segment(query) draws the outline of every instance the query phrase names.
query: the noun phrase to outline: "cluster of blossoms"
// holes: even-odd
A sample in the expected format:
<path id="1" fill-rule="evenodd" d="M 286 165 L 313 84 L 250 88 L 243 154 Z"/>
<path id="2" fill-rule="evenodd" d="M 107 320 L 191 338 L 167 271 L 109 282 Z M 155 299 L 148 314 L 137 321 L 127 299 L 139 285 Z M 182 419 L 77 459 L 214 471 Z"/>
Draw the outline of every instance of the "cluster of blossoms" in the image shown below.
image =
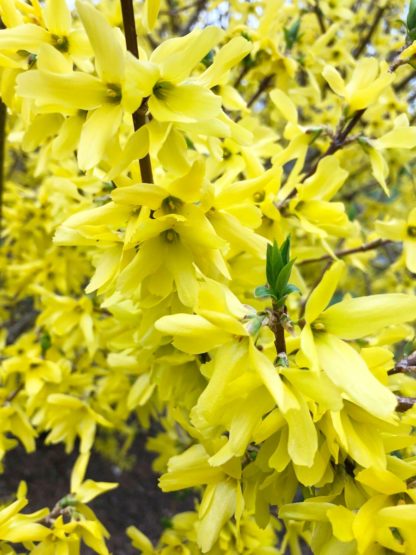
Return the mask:
<path id="1" fill-rule="evenodd" d="M 2 221 L 0 315 L 0 461 L 20 443 L 28 453 L 36 449 L 36 437 L 78 452 L 67 494 L 52 507 L 27 514 L 27 486 L 22 482 L 13 501 L 0 508 L 0 554 L 79 555 L 82 542 L 101 555 L 108 555 L 107 532 L 87 503 L 117 485 L 85 479 L 89 459 L 99 444 L 114 461 L 125 456 L 137 432 L 159 423 L 147 449 L 158 454 L 154 464 L 163 492 L 194 488 L 196 510 L 176 515 L 155 546 L 133 523 L 125 523 L 134 548 L 146 555 L 194 554 L 295 555 L 307 544 L 315 555 L 416 554 L 416 357 L 415 350 L 416 198 L 414 181 L 416 50 L 416 1 L 333 0 L 181 1 L 78 0 L 72 13 L 64 0 L 0 0 L 0 133 L 7 137 L 1 184 Z"/>

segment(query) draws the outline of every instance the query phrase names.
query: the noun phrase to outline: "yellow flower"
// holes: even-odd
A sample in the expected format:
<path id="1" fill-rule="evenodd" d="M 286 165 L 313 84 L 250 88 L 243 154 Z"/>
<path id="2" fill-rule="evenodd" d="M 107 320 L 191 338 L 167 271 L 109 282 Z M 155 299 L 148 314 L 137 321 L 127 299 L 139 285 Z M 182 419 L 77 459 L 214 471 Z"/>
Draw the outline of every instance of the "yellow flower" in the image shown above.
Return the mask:
<path id="1" fill-rule="evenodd" d="M 56 111 L 58 107 L 63 111 L 71 115 L 78 110 L 88 110 L 88 116 L 82 128 L 78 148 L 78 163 L 82 169 L 88 169 L 98 164 L 102 158 L 109 139 L 116 133 L 121 123 L 123 112 L 133 113 L 141 103 L 141 98 L 128 89 L 130 65 L 135 63 L 135 59 L 128 57 L 115 29 L 111 26 L 100 12 L 88 3 L 80 1 L 77 4 L 78 11 L 94 52 L 97 77 L 81 71 L 73 71 L 62 65 L 56 66 L 57 55 L 52 55 L 49 49 L 44 46 L 39 53 L 39 69 L 28 71 L 19 75 L 17 79 L 17 94 L 23 97 L 32 99 L 39 108 L 47 106 L 50 111 Z"/>
<path id="2" fill-rule="evenodd" d="M 44 419 L 44 424 L 45 428 L 50 430 L 46 439 L 46 443 L 53 443 L 64 442 L 68 452 L 72 450 L 76 437 L 79 436 L 80 440 L 80 453 L 86 453 L 91 450 L 95 437 L 97 424 L 107 427 L 111 427 L 111 423 L 101 415 L 91 408 L 88 403 L 70 395 L 57 393 L 49 395 L 46 403 Z"/>
<path id="3" fill-rule="evenodd" d="M 8 542 L 20 543 L 40 541 L 46 537 L 49 533 L 48 528 L 36 522 L 44 517 L 48 512 L 46 508 L 30 514 L 21 514 L 20 511 L 29 503 L 25 495 L 26 489 L 26 485 L 22 482 L 18 491 L 17 500 L 10 504 L 5 506 L 0 509 L 0 540 Z"/>
<path id="4" fill-rule="evenodd" d="M 91 51 L 84 33 L 80 30 L 72 27 L 72 18 L 67 2 L 63 0 L 46 0 L 45 5 L 41 10 L 42 25 L 31 23 L 25 23 L 17 11 L 17 20 L 11 21 L 7 29 L 0 30 L 0 49 L 5 56 L 17 59 L 22 58 L 22 54 L 26 51 L 28 59 L 30 55 L 38 54 L 44 45 L 49 45 L 65 56 L 77 61 L 84 59 L 89 56 Z M 1 60 L 0 65 L 4 65 Z"/>
<path id="5" fill-rule="evenodd" d="M 208 121 L 219 116 L 221 109 L 221 98 L 208 89 L 217 84 L 221 79 L 222 75 L 248 53 L 251 48 L 250 43 L 241 37 L 234 39 L 217 54 L 212 65 L 198 77 L 190 77 L 191 73 L 205 55 L 216 46 L 222 35 L 220 29 L 213 27 L 207 27 L 202 30 L 196 29 L 186 36 L 167 40 L 153 51 L 148 61 L 138 61 L 131 76 L 131 86 L 140 92 L 141 96 L 148 99 L 149 111 L 155 119 L 161 122 L 174 122 L 191 123 Z"/>
<path id="6" fill-rule="evenodd" d="M 384 238 L 403 242 L 404 257 L 406 266 L 411 273 L 416 273 L 416 208 L 413 208 L 410 212 L 406 221 L 402 220 L 380 221 L 376 222 L 376 229 L 380 236 Z"/>
<path id="7" fill-rule="evenodd" d="M 380 62 L 375 58 L 369 57 L 367 58 L 361 58 L 357 63 L 352 74 L 351 78 L 347 84 L 336 69 L 330 65 L 326 65 L 323 70 L 322 75 L 335 93 L 344 98 L 349 106 L 351 112 L 364 109 L 374 103 L 382 92 L 386 88 L 394 81 L 394 74 L 390 72 L 386 62 Z"/>
<path id="8" fill-rule="evenodd" d="M 354 348 L 344 341 L 364 337 L 381 331 L 385 326 L 412 321 L 416 312 L 416 297 L 402 294 L 377 295 L 347 299 L 326 308 L 336 289 L 344 266 L 343 262 L 337 261 L 325 274 L 321 282 L 313 291 L 306 305 L 305 314 L 306 324 L 301 333 L 301 347 L 304 354 L 308 358 L 313 369 L 317 370 L 321 366 L 333 383 L 343 391 L 347 398 L 380 418 L 388 418 L 392 416 L 397 403 L 394 395 L 374 377 L 363 359 Z"/>

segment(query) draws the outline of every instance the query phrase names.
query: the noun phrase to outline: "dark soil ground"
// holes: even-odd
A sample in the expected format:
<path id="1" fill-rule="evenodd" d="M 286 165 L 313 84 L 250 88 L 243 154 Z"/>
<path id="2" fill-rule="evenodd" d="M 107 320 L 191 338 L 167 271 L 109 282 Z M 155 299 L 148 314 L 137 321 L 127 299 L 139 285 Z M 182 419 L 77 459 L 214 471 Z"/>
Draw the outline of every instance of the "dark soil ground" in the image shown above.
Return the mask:
<path id="1" fill-rule="evenodd" d="M 153 456 L 144 449 L 146 439 L 145 435 L 138 435 L 128 455 L 136 458 L 131 470 L 122 471 L 114 464 L 97 453 L 92 455 L 87 472 L 87 477 L 98 481 L 119 482 L 119 487 L 97 498 L 89 504 L 111 535 L 108 545 L 110 552 L 114 555 L 137 555 L 138 551 L 133 549 L 125 532 L 128 526 L 135 525 L 155 543 L 172 516 L 179 512 L 193 509 L 194 503 L 192 489 L 174 494 L 164 494 L 158 489 L 157 476 L 152 470 L 151 465 Z M 46 446 L 39 440 L 37 451 L 27 455 L 22 448 L 14 449 L 7 454 L 5 462 L 5 471 L 0 477 L 0 503 L 8 501 L 14 494 L 21 480 L 27 481 L 29 505 L 25 508 L 25 512 L 31 512 L 39 508 L 48 507 L 52 509 L 56 502 L 68 493 L 71 471 L 76 454 L 67 455 L 62 445 Z M 81 555 L 92 555 L 92 551 L 84 546 Z M 305 545 L 302 550 L 303 555 L 311 555 L 310 551 Z"/>
<path id="2" fill-rule="evenodd" d="M 158 489 L 156 476 L 151 469 L 152 455 L 144 450 L 145 437 L 139 435 L 132 448 L 131 453 L 136 459 L 131 470 L 121 471 L 112 463 L 105 459 L 99 454 L 94 453 L 88 466 L 87 477 L 99 481 L 119 482 L 119 487 L 99 497 L 89 504 L 111 535 L 108 546 L 112 555 L 137 555 L 138 551 L 131 547 L 129 539 L 124 532 L 128 525 L 134 525 L 141 529 L 153 542 L 157 540 L 170 517 L 179 512 L 193 508 L 192 491 L 186 495 L 164 494 Z M 35 453 L 27 454 L 22 449 L 18 448 L 8 453 L 5 463 L 5 472 L 0 477 L 0 503 L 8 500 L 15 492 L 20 480 L 26 480 L 28 487 L 29 506 L 24 510 L 29 512 L 46 506 L 52 508 L 58 500 L 68 493 L 70 475 L 75 456 L 65 454 L 62 445 L 54 446 L 46 446 L 39 442 L 39 446 Z M 82 554 L 88 555 L 93 552 L 86 547 Z"/>

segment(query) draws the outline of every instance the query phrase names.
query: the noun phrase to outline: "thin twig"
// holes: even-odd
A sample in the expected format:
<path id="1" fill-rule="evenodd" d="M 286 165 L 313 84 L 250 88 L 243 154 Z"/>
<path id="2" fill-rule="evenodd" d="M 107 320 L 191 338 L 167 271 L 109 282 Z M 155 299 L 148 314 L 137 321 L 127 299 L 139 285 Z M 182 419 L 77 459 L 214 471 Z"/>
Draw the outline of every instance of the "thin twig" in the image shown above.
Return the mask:
<path id="1" fill-rule="evenodd" d="M 257 90 L 252 97 L 248 100 L 247 105 L 249 107 L 251 107 L 254 103 L 260 96 L 272 83 L 274 79 L 274 75 L 270 74 L 262 79 Z"/>
<path id="2" fill-rule="evenodd" d="M 407 397 L 396 395 L 397 402 L 396 411 L 399 412 L 405 412 L 413 407 L 416 403 L 416 398 L 411 397 Z"/>
<path id="3" fill-rule="evenodd" d="M 187 24 L 183 30 L 183 34 L 187 34 L 192 28 L 197 21 L 201 12 L 203 11 L 207 3 L 207 0 L 198 0 L 195 4 L 196 9 L 195 10 L 192 15 L 189 19 Z"/>
<path id="4" fill-rule="evenodd" d="M 322 33 L 326 33 L 326 28 L 323 17 L 323 13 L 319 5 L 319 0 L 315 0 L 314 2 L 314 6 L 313 10 L 316 16 Z"/>
<path id="5" fill-rule="evenodd" d="M 397 363 L 394 368 L 388 371 L 388 375 L 392 375 L 400 373 L 416 373 L 416 351 L 415 351 Z"/>
<path id="6" fill-rule="evenodd" d="M 24 383 L 21 383 L 16 389 L 9 393 L 5 400 L 6 403 L 9 403 L 13 401 L 23 388 L 24 387 Z"/>
<path id="7" fill-rule="evenodd" d="M 180 18 L 178 21 L 178 16 L 181 11 L 188 9 L 194 5 L 195 3 L 185 6 L 181 8 L 174 8 L 173 0 L 166 0 L 170 10 L 161 10 L 159 14 L 165 14 L 169 16 L 173 34 L 177 34 L 180 29 Z"/>
<path id="8" fill-rule="evenodd" d="M 240 86 L 242 80 L 246 75 L 248 72 L 250 68 L 248 65 L 243 65 L 243 66 L 233 86 L 236 88 Z"/>
<path id="9" fill-rule="evenodd" d="M 357 59 L 364 51 L 367 45 L 370 43 L 371 39 L 379 24 L 387 7 L 387 5 L 378 8 L 374 19 L 370 27 L 358 46 L 353 52 L 353 57 Z"/>
<path id="10" fill-rule="evenodd" d="M 348 121 L 346 125 L 341 127 L 335 134 L 327 150 L 319 156 L 312 166 L 305 174 L 301 180 L 302 184 L 315 173 L 320 162 L 325 158 L 335 153 L 343 147 L 346 143 L 348 136 L 361 119 L 366 109 L 362 109 L 357 111 Z M 279 210 L 285 206 L 286 206 L 287 202 L 295 196 L 297 192 L 297 188 L 293 188 L 290 192 L 283 200 L 276 204 L 276 206 Z"/>
<path id="11" fill-rule="evenodd" d="M 337 251 L 334 253 L 336 258 L 342 258 L 348 256 L 352 254 L 361 253 L 373 250 L 387 245 L 394 242 L 390 240 L 378 239 L 371 242 L 362 245 L 358 247 L 347 249 Z M 333 255 L 327 254 L 320 257 L 308 259 L 306 259 L 297 263 L 297 266 L 304 266 L 310 264 L 324 261 L 333 260 Z"/>
<path id="12" fill-rule="evenodd" d="M 139 58 L 138 46 L 133 4 L 132 0 L 121 0 L 122 16 L 127 50 L 137 58 Z M 145 157 L 139 160 L 142 181 L 149 183 L 153 183 L 153 176 L 150 156 L 148 153 Z M 147 106 L 142 104 L 133 114 L 133 123 L 135 131 L 145 125 L 147 121 L 146 116 Z"/>
<path id="13" fill-rule="evenodd" d="M 273 301 L 272 309 L 268 311 L 269 316 L 268 321 L 268 326 L 273 333 L 275 338 L 274 343 L 276 351 L 278 357 L 286 354 L 286 346 L 284 333 L 284 329 L 281 322 L 281 318 L 285 311 L 285 307 L 278 308 Z"/>
<path id="14" fill-rule="evenodd" d="M 200 4 L 200 0 L 193 2 L 181 7 L 175 8 L 173 8 L 172 4 L 172 0 L 168 1 L 169 9 L 167 10 L 160 10 L 160 14 L 165 15 L 173 16 L 198 6 Z"/>

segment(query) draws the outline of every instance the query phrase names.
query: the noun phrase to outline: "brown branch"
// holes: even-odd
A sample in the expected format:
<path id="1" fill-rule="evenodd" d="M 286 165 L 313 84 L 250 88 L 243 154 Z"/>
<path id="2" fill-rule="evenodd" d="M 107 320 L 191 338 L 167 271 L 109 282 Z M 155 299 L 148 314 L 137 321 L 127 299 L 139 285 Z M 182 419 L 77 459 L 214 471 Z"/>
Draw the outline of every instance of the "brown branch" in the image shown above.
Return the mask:
<path id="1" fill-rule="evenodd" d="M 235 88 L 239 87 L 241 83 L 243 78 L 245 77 L 248 72 L 250 68 L 248 65 L 243 65 L 243 66 L 238 76 L 237 77 L 235 82 L 233 86 Z"/>
<path id="2" fill-rule="evenodd" d="M 416 351 L 415 351 L 397 363 L 394 368 L 388 371 L 388 375 L 392 375 L 400 373 L 416 373 Z"/>
<path id="3" fill-rule="evenodd" d="M 323 17 L 323 13 L 319 5 L 319 0 L 315 0 L 313 10 L 316 16 L 322 33 L 326 33 L 326 28 Z"/>
<path id="4" fill-rule="evenodd" d="M 285 356 L 286 354 L 286 346 L 284 332 L 284 328 L 281 322 L 281 318 L 285 313 L 285 307 L 279 308 L 275 305 L 277 304 L 273 302 L 272 309 L 268 309 L 268 326 L 273 333 L 275 338 L 274 343 L 278 360 L 282 355 Z"/>
<path id="5" fill-rule="evenodd" d="M 187 24 L 183 30 L 183 34 L 187 34 L 191 29 L 197 21 L 201 12 L 203 11 L 206 5 L 208 0 L 198 0 L 195 4 L 196 9 L 190 18 Z"/>
<path id="6" fill-rule="evenodd" d="M 254 103 L 260 96 L 272 83 L 274 79 L 274 75 L 270 74 L 262 79 L 257 90 L 252 97 L 248 100 L 247 105 L 249 107 L 251 107 Z"/>
<path id="7" fill-rule="evenodd" d="M 352 254 L 361 253 L 376 249 L 388 245 L 394 242 L 390 240 L 378 239 L 371 242 L 362 245 L 358 247 L 336 251 L 335 254 L 336 258 L 341 258 Z M 310 259 L 306 259 L 301 261 L 296 265 L 303 266 L 314 263 L 325 261 L 334 260 L 331 254 L 327 254 L 320 257 Z"/>
<path id="8" fill-rule="evenodd" d="M 348 136 L 361 119 L 366 110 L 364 109 L 357 111 L 348 121 L 346 125 L 341 127 L 335 134 L 327 150 L 318 157 L 316 161 L 306 173 L 301 180 L 302 184 L 315 173 L 320 162 L 325 158 L 335 153 L 339 150 L 346 144 Z M 289 200 L 295 196 L 297 192 L 297 188 L 294 188 L 282 201 L 276 204 L 276 206 L 279 210 L 285 206 Z"/>
<path id="9" fill-rule="evenodd" d="M 200 0 L 193 2 L 181 7 L 175 8 L 172 5 L 172 0 L 168 0 L 168 4 L 169 8 L 168 10 L 161 10 L 159 14 L 172 16 L 188 10 L 199 6 L 200 2 Z"/>
<path id="10" fill-rule="evenodd" d="M 121 4 L 123 23 L 127 50 L 137 58 L 139 58 L 139 56 L 134 11 L 132 0 L 121 0 Z M 139 160 L 142 181 L 149 183 L 153 183 L 153 175 L 150 157 L 148 153 L 145 157 Z M 146 115 L 147 106 L 143 104 L 132 114 L 134 129 L 136 131 L 147 123 Z"/>
<path id="11" fill-rule="evenodd" d="M 169 16 L 171 26 L 173 34 L 177 34 L 180 30 L 180 19 L 178 16 L 180 12 L 189 8 L 192 7 L 193 4 L 188 5 L 181 8 L 174 8 L 174 0 L 167 0 L 167 4 L 170 10 L 161 10 L 160 13 L 162 15 L 164 14 Z"/>
<path id="12" fill-rule="evenodd" d="M 357 47 L 353 52 L 353 56 L 356 60 L 364 51 L 367 45 L 370 43 L 371 39 L 379 24 L 387 7 L 387 5 L 378 8 L 374 19 L 371 25 L 368 30 L 368 31 L 362 39 L 360 43 Z"/>
<path id="13" fill-rule="evenodd" d="M 10 403 L 22 390 L 24 386 L 24 383 L 21 383 L 16 389 L 9 393 L 5 400 L 6 403 Z"/>
<path id="14" fill-rule="evenodd" d="M 407 397 L 396 395 L 397 403 L 397 405 L 395 410 L 398 412 L 405 412 L 413 407 L 416 403 L 416 398 L 411 397 Z"/>

